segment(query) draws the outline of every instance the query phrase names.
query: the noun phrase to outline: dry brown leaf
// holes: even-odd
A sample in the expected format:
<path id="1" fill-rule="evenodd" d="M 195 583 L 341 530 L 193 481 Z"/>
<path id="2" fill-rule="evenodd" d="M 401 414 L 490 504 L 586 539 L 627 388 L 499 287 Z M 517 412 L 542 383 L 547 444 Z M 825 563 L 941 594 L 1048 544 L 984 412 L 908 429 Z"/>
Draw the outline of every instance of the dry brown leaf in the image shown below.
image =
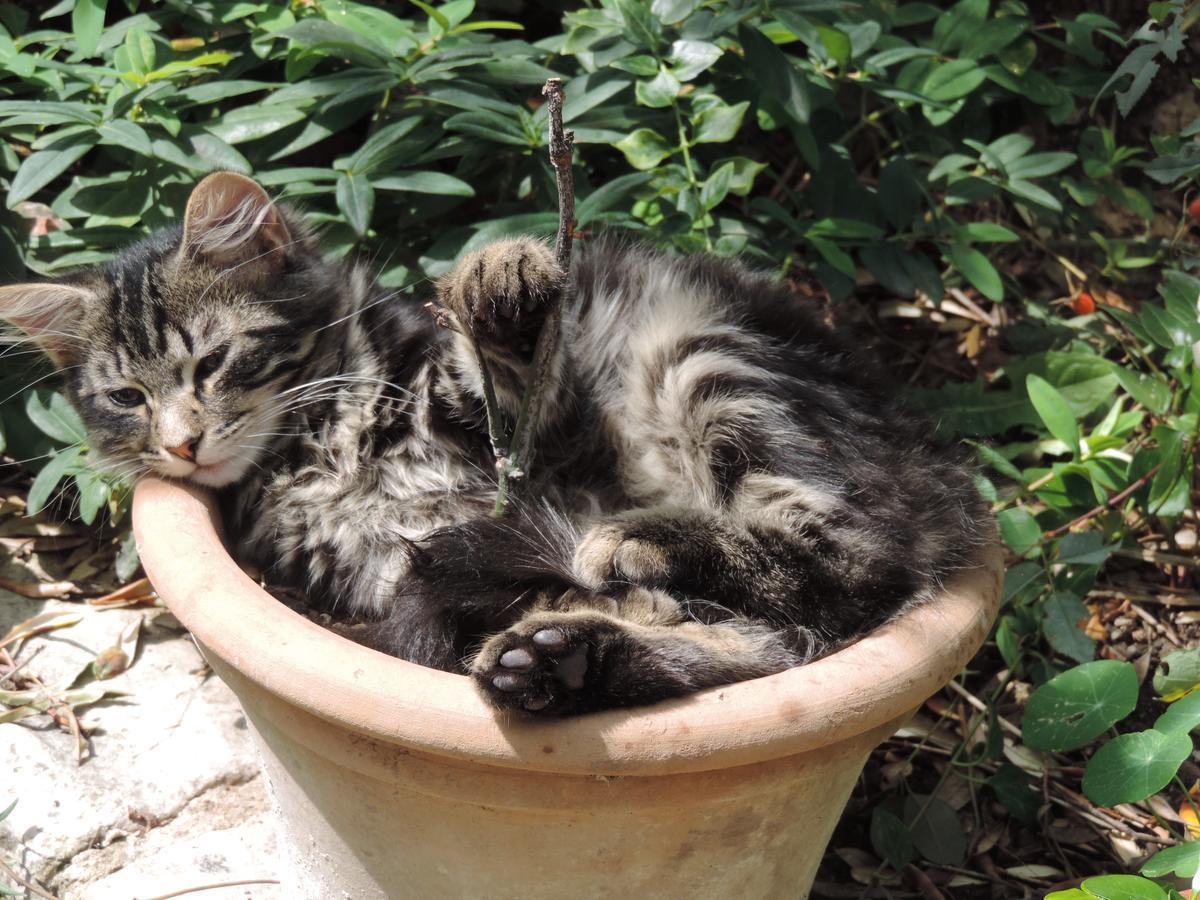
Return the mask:
<path id="1" fill-rule="evenodd" d="M 72 626 L 78 623 L 83 618 L 79 614 L 59 611 L 38 614 L 15 625 L 0 639 L 0 648 L 19 643 L 28 638 L 44 632 Z"/>
<path id="2" fill-rule="evenodd" d="M 1039 864 L 1030 864 L 1004 868 L 1004 872 L 1011 877 L 1022 880 L 1041 881 L 1064 877 L 1065 873 L 1055 867 Z"/>
<path id="3" fill-rule="evenodd" d="M 62 581 L 56 582 L 17 582 L 6 579 L 0 578 L 0 588 L 31 599 L 43 599 L 60 598 L 79 591 L 75 583 Z"/>
<path id="4" fill-rule="evenodd" d="M 88 599 L 89 605 L 107 607 L 130 602 L 140 602 L 153 601 L 156 597 L 153 587 L 147 578 L 141 578 L 100 597 Z"/>

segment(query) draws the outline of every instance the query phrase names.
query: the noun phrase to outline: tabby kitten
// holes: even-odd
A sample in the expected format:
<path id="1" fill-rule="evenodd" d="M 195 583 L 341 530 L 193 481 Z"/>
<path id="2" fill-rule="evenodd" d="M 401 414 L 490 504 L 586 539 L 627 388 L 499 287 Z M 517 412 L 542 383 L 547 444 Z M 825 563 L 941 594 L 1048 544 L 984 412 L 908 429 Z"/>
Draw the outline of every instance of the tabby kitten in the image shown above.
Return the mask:
<path id="1" fill-rule="evenodd" d="M 438 286 L 439 300 L 472 328 L 488 358 L 502 410 L 514 417 L 528 377 L 533 344 L 549 303 L 569 287 L 562 346 L 551 367 L 550 400 L 533 442 L 539 453 L 525 501 L 504 521 L 489 517 L 495 486 L 476 361 L 468 338 L 436 326 L 415 298 L 384 292 L 359 266 L 323 259 L 300 220 L 245 176 L 218 172 L 194 188 L 183 225 L 138 242 L 110 263 L 58 281 L 0 288 L 0 314 L 33 336 L 62 370 L 69 397 L 85 421 L 97 456 L 136 475 L 149 471 L 218 489 L 234 554 L 280 581 L 304 589 L 314 603 L 371 621 L 369 644 L 420 664 L 469 673 L 496 707 L 560 715 L 644 703 L 779 671 L 846 643 L 926 596 L 952 571 L 969 565 L 990 527 L 968 472 L 927 444 L 921 426 L 896 406 L 881 375 L 783 288 L 733 263 L 704 256 L 682 258 L 601 243 L 583 248 L 567 275 L 539 241 L 516 237 L 467 255 Z"/>

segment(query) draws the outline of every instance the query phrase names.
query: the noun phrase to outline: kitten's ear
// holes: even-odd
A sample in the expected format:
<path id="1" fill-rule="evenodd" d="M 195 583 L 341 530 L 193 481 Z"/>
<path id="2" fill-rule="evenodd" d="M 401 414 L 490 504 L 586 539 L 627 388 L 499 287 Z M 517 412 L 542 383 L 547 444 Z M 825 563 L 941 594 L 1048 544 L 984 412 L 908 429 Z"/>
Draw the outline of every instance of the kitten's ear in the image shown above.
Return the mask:
<path id="1" fill-rule="evenodd" d="M 85 306 L 96 299 L 92 292 L 77 286 L 55 283 L 34 283 L 4 286 L 0 287 L 0 318 L 12 323 L 32 337 L 58 366 L 64 366 L 75 360 L 79 346 L 78 324 Z"/>
<path id="2" fill-rule="evenodd" d="M 285 250 L 291 239 L 282 217 L 262 187 L 247 177 L 231 172 L 218 172 L 205 177 L 192 192 L 186 210 L 181 255 L 190 258 L 203 257 L 219 268 L 244 267 L 254 272 L 273 273 L 281 271 L 285 263 Z"/>

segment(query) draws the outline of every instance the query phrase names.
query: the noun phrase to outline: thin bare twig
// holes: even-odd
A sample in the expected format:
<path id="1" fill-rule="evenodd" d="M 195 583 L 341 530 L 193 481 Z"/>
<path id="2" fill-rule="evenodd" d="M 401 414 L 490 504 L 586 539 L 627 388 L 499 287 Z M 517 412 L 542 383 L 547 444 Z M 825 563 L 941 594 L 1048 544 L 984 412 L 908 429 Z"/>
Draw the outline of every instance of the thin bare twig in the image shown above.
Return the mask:
<path id="1" fill-rule="evenodd" d="M 146 900 L 168 900 L 188 894 L 229 887 L 234 887 L 259 884 L 279 884 L 278 879 L 249 879 L 245 880 L 228 881 L 192 887 L 149 898 Z"/>
<path id="2" fill-rule="evenodd" d="M 36 884 L 21 877 L 18 873 L 2 860 L 0 860 L 0 868 L 7 877 L 17 884 L 39 897 L 46 898 L 49 900 L 56 900 L 54 895 L 46 891 Z"/>
<path id="3" fill-rule="evenodd" d="M 1124 489 L 1110 497 L 1105 503 L 1101 504 L 1063 526 L 1046 533 L 1044 537 L 1048 540 L 1061 536 L 1075 527 L 1085 523 L 1098 515 L 1115 506 L 1129 497 L 1152 479 L 1160 469 L 1161 463 L 1152 467 L 1147 473 Z"/>
<path id="4" fill-rule="evenodd" d="M 549 132 L 549 157 L 555 173 L 559 205 L 559 221 L 555 249 L 556 262 L 563 279 L 562 285 L 548 312 L 537 340 L 533 356 L 531 380 L 526 389 L 506 453 L 498 459 L 499 480 L 494 515 L 503 516 L 508 504 L 511 479 L 524 477 L 531 467 L 534 451 L 528 435 L 536 434 L 537 424 L 543 413 L 548 386 L 553 374 L 551 370 L 561 337 L 562 314 L 569 286 L 569 269 L 575 222 L 575 203 L 572 168 L 574 133 L 563 130 L 562 113 L 564 98 L 561 78 L 549 78 L 541 90 L 547 101 Z"/>

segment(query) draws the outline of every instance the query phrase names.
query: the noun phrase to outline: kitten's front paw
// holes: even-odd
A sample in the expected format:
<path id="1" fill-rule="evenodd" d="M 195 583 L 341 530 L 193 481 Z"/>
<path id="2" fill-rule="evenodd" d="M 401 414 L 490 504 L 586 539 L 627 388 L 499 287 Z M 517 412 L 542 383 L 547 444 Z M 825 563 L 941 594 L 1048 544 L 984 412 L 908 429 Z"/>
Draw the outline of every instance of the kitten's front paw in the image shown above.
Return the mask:
<path id="1" fill-rule="evenodd" d="M 526 617 L 508 630 L 489 638 L 471 666 L 472 675 L 483 694 L 495 707 L 545 715 L 562 715 L 594 706 L 597 699 L 598 655 L 605 640 L 620 628 L 617 624 L 598 616 L 548 613 Z"/>
<path id="2" fill-rule="evenodd" d="M 518 238 L 499 241 L 464 257 L 438 284 L 440 301 L 479 336 L 528 353 L 550 303 L 562 286 L 563 276 L 550 249 L 540 242 L 529 238 Z"/>

